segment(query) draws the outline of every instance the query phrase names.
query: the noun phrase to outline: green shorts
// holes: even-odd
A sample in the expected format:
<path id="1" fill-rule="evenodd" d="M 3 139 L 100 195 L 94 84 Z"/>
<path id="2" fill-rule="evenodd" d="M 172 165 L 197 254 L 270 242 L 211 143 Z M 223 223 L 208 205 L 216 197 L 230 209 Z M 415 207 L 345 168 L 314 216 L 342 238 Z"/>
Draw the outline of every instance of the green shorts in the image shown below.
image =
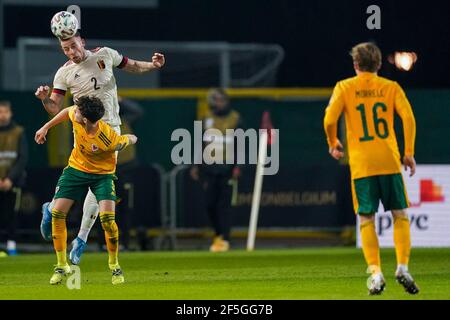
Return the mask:
<path id="1" fill-rule="evenodd" d="M 86 173 L 68 166 L 64 170 L 58 181 L 54 198 L 62 198 L 75 200 L 75 201 L 84 199 L 90 187 L 90 189 L 96 197 L 97 201 L 106 200 L 116 200 L 116 195 L 114 181 L 118 179 L 114 174 L 94 174 Z"/>
<path id="2" fill-rule="evenodd" d="M 402 175 L 399 172 L 398 174 L 382 175 L 373 176 L 352 180 L 352 191 L 354 207 L 357 214 L 375 214 L 378 210 L 380 199 L 384 207 L 385 211 L 398 210 L 404 209 L 409 207 L 409 203 Z"/>

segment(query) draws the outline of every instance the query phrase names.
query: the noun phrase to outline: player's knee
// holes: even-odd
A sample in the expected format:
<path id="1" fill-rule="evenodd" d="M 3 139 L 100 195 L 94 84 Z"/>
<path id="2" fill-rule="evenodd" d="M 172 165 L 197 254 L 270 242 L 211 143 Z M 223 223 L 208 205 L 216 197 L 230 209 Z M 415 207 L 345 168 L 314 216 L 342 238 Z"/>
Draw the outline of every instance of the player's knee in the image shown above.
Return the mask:
<path id="1" fill-rule="evenodd" d="M 373 214 L 361 214 L 361 213 L 357 216 L 359 216 L 359 219 L 361 224 L 367 222 L 374 222 L 375 220 L 375 215 Z"/>
<path id="2" fill-rule="evenodd" d="M 52 221 L 55 220 L 65 220 L 67 216 L 67 212 L 65 212 L 58 210 L 54 208 L 53 208 L 51 212 L 52 217 Z"/>
<path id="3" fill-rule="evenodd" d="M 116 233 L 118 230 L 118 228 L 116 223 L 113 219 L 112 221 L 102 222 L 102 227 L 105 232 L 110 233 Z"/>
<path id="4" fill-rule="evenodd" d="M 392 210 L 392 213 L 394 220 L 399 219 L 408 219 L 408 217 L 406 211 L 407 210 L 401 209 L 403 210 Z"/>

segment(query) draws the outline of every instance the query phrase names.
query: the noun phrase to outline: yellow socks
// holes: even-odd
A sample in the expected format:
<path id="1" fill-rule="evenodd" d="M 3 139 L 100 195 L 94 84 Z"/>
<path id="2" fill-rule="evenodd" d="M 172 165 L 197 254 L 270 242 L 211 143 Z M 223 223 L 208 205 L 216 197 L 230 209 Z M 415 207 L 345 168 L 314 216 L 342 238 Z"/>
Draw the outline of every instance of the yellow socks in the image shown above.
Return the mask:
<path id="1" fill-rule="evenodd" d="M 100 212 L 100 219 L 102 227 L 105 232 L 105 238 L 108 252 L 109 256 L 109 260 L 108 261 L 110 269 L 115 269 L 119 267 L 118 260 L 118 237 L 119 239 L 118 229 L 117 225 L 115 221 L 115 212 L 108 212 Z"/>
<path id="2" fill-rule="evenodd" d="M 67 214 L 57 210 L 53 208 L 52 213 L 52 235 L 54 248 L 56 252 L 57 258 L 57 266 L 63 266 L 67 265 L 66 251 L 67 241 L 66 216 Z"/>
<path id="3" fill-rule="evenodd" d="M 360 231 L 362 247 L 364 256 L 366 261 L 368 265 L 368 272 L 373 273 L 371 274 L 381 272 L 381 266 L 378 239 L 376 234 L 374 222 L 370 221 L 366 221 L 360 224 Z"/>
<path id="4" fill-rule="evenodd" d="M 399 217 L 394 219 L 394 240 L 397 262 L 398 265 L 408 265 L 411 247 L 410 228 L 409 221 L 407 217 Z"/>

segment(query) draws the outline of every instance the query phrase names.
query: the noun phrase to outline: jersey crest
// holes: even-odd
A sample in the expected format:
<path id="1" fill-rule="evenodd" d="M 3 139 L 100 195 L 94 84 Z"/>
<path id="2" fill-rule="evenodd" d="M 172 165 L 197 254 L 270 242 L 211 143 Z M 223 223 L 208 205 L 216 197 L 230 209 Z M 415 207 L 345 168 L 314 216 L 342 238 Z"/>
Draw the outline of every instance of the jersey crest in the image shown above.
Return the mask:
<path id="1" fill-rule="evenodd" d="M 97 64 L 100 69 L 100 70 L 104 70 L 106 66 L 105 67 L 105 62 L 103 60 L 99 60 L 98 59 Z"/>

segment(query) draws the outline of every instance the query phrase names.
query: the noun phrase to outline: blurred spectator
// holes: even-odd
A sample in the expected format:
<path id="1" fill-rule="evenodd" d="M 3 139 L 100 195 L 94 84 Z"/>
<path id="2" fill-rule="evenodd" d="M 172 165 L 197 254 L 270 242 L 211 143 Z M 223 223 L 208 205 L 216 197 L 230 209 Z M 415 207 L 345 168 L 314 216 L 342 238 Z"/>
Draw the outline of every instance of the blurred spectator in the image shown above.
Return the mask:
<path id="1" fill-rule="evenodd" d="M 231 108 L 229 102 L 229 98 L 226 92 L 221 89 L 211 89 L 208 93 L 208 97 L 209 110 L 206 115 L 202 120 L 203 124 L 203 130 L 212 129 L 218 129 L 223 135 L 219 137 L 204 133 L 203 140 L 204 146 L 213 144 L 214 150 L 222 153 L 221 157 L 224 164 L 203 164 L 199 166 L 195 165 L 191 167 L 190 172 L 191 177 L 195 180 L 199 180 L 205 192 L 207 209 L 215 234 L 212 244 L 209 251 L 216 252 L 228 251 L 230 246 L 231 210 L 232 194 L 237 192 L 237 181 L 241 174 L 241 169 L 236 163 L 236 151 L 233 156 L 232 164 L 225 164 L 227 157 L 232 156 L 226 153 L 226 145 L 235 141 L 234 137 L 226 137 L 226 130 L 231 129 L 244 128 L 240 114 Z M 217 159 L 218 155 L 212 155 Z M 202 163 L 206 160 L 208 159 L 203 159 Z"/>
<path id="2" fill-rule="evenodd" d="M 25 181 L 25 168 L 28 157 L 28 147 L 24 132 L 24 128 L 14 123 L 12 120 L 13 115 L 10 102 L 6 101 L 0 101 L 0 211 L 1 227 L 2 231 L 6 231 L 6 241 L 7 239 L 6 250 L 9 255 L 17 255 L 15 236 L 17 218 L 17 214 L 20 208 L 21 194 L 21 188 Z"/>

